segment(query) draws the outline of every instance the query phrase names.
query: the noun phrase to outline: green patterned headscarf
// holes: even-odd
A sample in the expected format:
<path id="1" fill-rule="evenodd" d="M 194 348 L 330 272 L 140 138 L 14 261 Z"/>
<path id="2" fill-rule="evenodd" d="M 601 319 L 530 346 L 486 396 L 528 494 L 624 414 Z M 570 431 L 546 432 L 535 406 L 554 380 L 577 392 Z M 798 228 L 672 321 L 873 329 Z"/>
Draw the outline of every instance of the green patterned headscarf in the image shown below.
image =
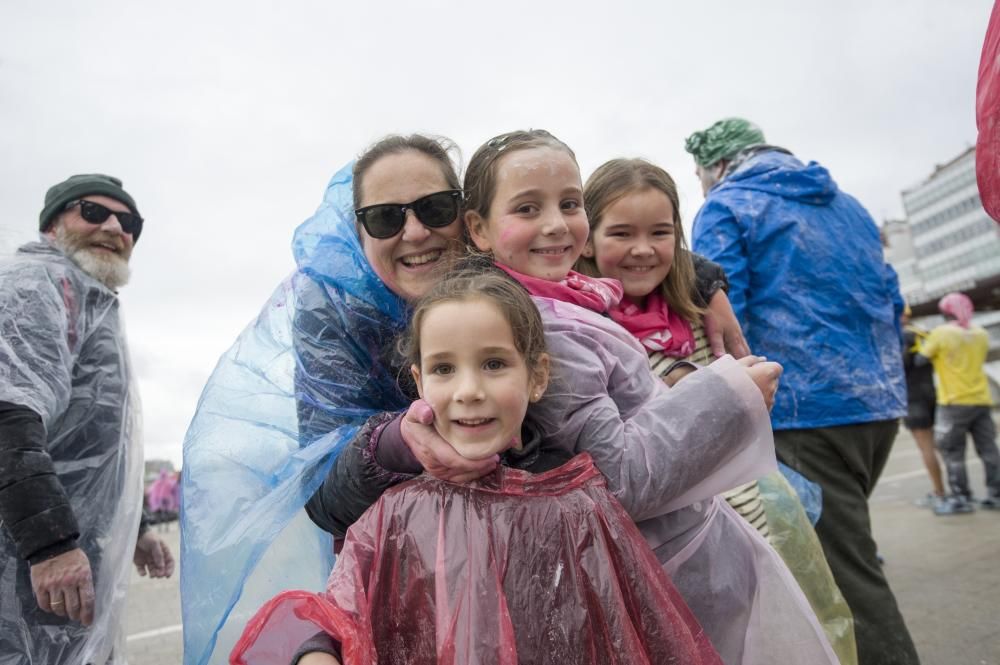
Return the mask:
<path id="1" fill-rule="evenodd" d="M 744 148 L 754 145 L 765 143 L 764 135 L 756 125 L 742 118 L 727 118 L 717 122 L 705 130 L 694 133 L 686 139 L 685 146 L 686 151 L 692 154 L 697 164 L 706 168 L 723 159 L 731 157 Z"/>

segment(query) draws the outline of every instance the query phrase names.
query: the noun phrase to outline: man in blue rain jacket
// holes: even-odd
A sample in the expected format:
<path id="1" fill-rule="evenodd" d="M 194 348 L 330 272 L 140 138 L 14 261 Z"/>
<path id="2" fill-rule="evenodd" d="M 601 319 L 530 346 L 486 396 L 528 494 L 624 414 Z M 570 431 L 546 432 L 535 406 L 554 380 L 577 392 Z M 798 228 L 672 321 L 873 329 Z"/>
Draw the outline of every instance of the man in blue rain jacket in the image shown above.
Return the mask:
<path id="1" fill-rule="evenodd" d="M 895 273 L 885 264 L 878 230 L 870 215 L 854 198 L 839 189 L 827 170 L 815 162 L 804 164 L 786 150 L 767 144 L 760 129 L 742 118 L 728 118 L 688 137 L 685 148 L 693 155 L 706 199 L 693 224 L 693 250 L 722 265 L 730 280 L 729 297 L 753 352 L 779 362 L 786 368 L 771 416 L 779 459 L 823 487 L 823 512 L 816 528 L 835 578 L 854 615 L 860 665 L 919 663 L 912 641 L 877 559 L 867 501 L 886 462 L 906 407 L 905 379 L 901 362 L 899 316 L 903 306 Z"/>

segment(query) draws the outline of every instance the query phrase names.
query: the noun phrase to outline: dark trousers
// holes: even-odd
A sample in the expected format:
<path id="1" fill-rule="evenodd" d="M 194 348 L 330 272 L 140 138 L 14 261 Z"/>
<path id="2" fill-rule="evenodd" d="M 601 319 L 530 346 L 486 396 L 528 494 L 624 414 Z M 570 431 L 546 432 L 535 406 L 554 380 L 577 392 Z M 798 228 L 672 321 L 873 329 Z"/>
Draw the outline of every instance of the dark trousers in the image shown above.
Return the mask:
<path id="1" fill-rule="evenodd" d="M 996 429 L 989 406 L 959 405 L 944 405 L 938 404 L 937 408 L 934 431 L 936 444 L 946 464 L 950 491 L 953 495 L 971 498 L 967 475 L 965 456 L 967 434 L 971 434 L 976 452 L 983 462 L 989 496 L 1000 497 L 1000 454 L 996 441 Z"/>
<path id="2" fill-rule="evenodd" d="M 872 537 L 868 500 L 886 463 L 899 426 L 897 420 L 825 428 L 775 431 L 775 442 L 779 459 L 822 487 L 822 515 L 816 526 L 816 531 L 835 579 L 854 616 L 859 665 L 918 665 L 919 659 L 892 592 L 877 560 L 876 545 Z"/>

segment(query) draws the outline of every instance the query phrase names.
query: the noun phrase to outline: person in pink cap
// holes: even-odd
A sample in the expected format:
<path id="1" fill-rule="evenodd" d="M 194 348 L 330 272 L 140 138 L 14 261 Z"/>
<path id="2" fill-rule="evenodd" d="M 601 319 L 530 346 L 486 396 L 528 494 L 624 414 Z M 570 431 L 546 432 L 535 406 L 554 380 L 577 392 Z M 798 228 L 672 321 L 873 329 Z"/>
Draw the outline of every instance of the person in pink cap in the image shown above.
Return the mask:
<path id="1" fill-rule="evenodd" d="M 935 508 L 935 514 L 946 515 L 973 512 L 974 504 L 968 483 L 965 459 L 966 435 L 971 433 L 976 452 L 984 464 L 988 496 L 979 502 L 980 507 L 987 509 L 1000 509 L 1000 453 L 996 441 L 996 428 L 991 415 L 992 400 L 983 366 L 988 352 L 988 335 L 983 328 L 972 323 L 973 303 L 965 294 L 955 292 L 944 296 L 937 305 L 947 321 L 932 331 L 920 348 L 920 354 L 930 360 L 938 377 L 935 423 L 935 442 L 946 464 L 950 494 L 945 505 Z"/>

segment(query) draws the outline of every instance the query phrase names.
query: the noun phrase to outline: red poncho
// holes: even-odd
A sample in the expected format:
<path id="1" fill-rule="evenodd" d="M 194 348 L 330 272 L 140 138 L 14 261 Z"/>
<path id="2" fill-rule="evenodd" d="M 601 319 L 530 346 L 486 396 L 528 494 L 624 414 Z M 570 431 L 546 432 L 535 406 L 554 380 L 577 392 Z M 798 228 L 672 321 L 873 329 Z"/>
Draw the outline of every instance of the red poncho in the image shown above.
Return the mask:
<path id="1" fill-rule="evenodd" d="M 389 490 L 351 529 L 325 593 L 286 591 L 265 604 L 248 624 L 230 657 L 233 664 L 288 663 L 300 644 L 321 629 L 341 643 L 344 665 L 399 663 L 410 665 L 617 664 L 721 664 L 721 660 L 626 512 L 612 496 L 588 454 L 581 454 L 557 469 L 536 475 L 504 467 L 479 482 L 460 486 L 423 476 Z"/>
<path id="2" fill-rule="evenodd" d="M 976 150 L 976 166 L 978 186 L 982 204 L 990 216 L 995 220 L 1000 221 L 1000 1 L 993 8 L 983 45 L 979 69 L 976 96 L 976 116 L 978 131 Z"/>

